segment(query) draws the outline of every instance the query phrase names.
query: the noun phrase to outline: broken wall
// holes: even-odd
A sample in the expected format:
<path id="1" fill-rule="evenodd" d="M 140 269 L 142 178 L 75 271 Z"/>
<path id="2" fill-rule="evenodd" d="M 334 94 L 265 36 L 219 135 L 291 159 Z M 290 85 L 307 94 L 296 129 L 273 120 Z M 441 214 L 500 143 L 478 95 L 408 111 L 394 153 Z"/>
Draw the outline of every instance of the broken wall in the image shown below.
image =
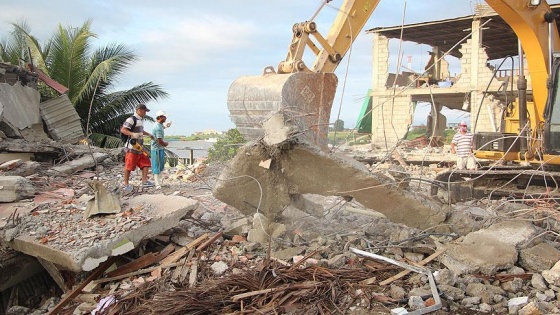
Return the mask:
<path id="1" fill-rule="evenodd" d="M 388 90 L 385 85 L 389 74 L 389 42 L 388 38 L 375 32 L 374 37 L 373 77 L 372 100 L 372 143 L 377 145 L 386 146 L 392 146 L 405 136 L 412 121 L 413 115 L 413 104 L 409 95 L 405 95 L 393 96 L 392 90 Z"/>
<path id="2" fill-rule="evenodd" d="M 461 74 L 455 85 L 458 88 L 467 88 L 472 90 L 464 96 L 466 102 L 463 110 L 470 111 L 471 115 L 471 122 L 470 120 L 471 131 L 482 132 L 494 132 L 498 131 L 501 123 L 502 112 L 502 108 L 505 108 L 505 104 L 497 99 L 491 94 L 484 94 L 487 90 L 493 92 L 500 90 L 503 84 L 508 83 L 495 78 L 493 80 L 494 73 L 492 69 L 488 67 L 488 57 L 485 50 L 478 42 L 473 33 L 473 38 L 469 39 L 462 45 L 460 49 L 462 56 L 460 60 L 461 68 Z M 472 130 L 475 125 L 477 130 Z"/>
<path id="3" fill-rule="evenodd" d="M 488 65 L 488 56 L 481 44 L 482 32 L 479 20 L 473 20 L 471 29 L 478 30 L 472 33 L 471 37 L 461 44 L 460 74 L 453 85 L 444 89 L 434 85 L 429 88 L 423 87 L 418 88 L 410 87 L 387 88 L 386 84 L 389 77 L 389 39 L 379 33 L 373 33 L 373 84 L 370 94 L 372 98 L 372 142 L 375 146 L 388 148 L 393 146 L 406 135 L 408 128 L 413 121 L 414 109 L 418 96 L 424 96 L 424 99 L 433 99 L 437 105 L 465 111 L 471 113 L 470 120 L 471 132 L 495 132 L 500 130 L 502 111 L 506 107 L 504 94 L 500 92 L 514 79 L 498 77 L 493 78 L 495 70 Z M 528 80 L 528 89 L 532 89 Z"/>
<path id="4" fill-rule="evenodd" d="M 40 94 L 35 88 L 24 86 L 18 82 L 13 85 L 6 83 L 0 83 L 0 130 L 7 136 L 11 138 L 23 138 L 29 141 L 38 141 L 42 139 L 48 139 L 47 135 L 43 132 L 41 115 L 39 110 Z"/>

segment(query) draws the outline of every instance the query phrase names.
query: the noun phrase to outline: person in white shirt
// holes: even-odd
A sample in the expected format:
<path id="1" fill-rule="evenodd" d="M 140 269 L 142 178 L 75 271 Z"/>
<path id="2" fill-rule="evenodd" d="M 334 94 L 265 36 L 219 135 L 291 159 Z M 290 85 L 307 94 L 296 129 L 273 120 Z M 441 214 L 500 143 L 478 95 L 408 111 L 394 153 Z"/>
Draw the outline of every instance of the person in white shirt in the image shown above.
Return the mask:
<path id="1" fill-rule="evenodd" d="M 468 131 L 466 122 L 462 121 L 459 124 L 459 130 L 454 136 L 451 143 L 451 153 L 456 154 L 457 156 L 457 161 L 456 165 L 457 169 L 461 169 L 476 170 L 476 162 L 473 155 L 473 134 Z"/>

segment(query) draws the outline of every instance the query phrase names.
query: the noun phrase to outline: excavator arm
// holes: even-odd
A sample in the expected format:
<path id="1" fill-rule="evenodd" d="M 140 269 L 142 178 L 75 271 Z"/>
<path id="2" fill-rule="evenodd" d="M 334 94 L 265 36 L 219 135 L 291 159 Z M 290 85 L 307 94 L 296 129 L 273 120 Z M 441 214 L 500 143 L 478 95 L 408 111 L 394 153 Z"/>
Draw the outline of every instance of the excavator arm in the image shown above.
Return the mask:
<path id="1" fill-rule="evenodd" d="M 278 69 L 278 73 L 290 73 L 302 71 L 323 72 L 334 72 L 338 65 L 345 55 L 371 15 L 379 2 L 379 0 L 347 0 L 342 4 L 326 38 L 317 30 L 317 24 L 313 21 L 307 21 L 294 24 L 292 29 L 293 35 L 286 59 L 279 64 Z M 317 56 L 311 70 L 306 66 L 302 59 L 307 47 Z M 315 38 L 318 45 L 313 42 L 311 37 Z"/>

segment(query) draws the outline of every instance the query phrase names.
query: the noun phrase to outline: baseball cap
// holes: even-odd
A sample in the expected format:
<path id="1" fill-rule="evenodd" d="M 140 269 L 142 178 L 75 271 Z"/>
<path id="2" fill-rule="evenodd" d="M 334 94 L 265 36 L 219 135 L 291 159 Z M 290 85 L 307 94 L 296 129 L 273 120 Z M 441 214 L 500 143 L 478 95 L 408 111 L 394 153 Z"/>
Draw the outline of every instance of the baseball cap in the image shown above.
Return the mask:
<path id="1" fill-rule="evenodd" d="M 168 114 L 164 111 L 161 110 L 156 113 L 156 117 L 162 116 L 166 116 L 167 118 Z"/>
<path id="2" fill-rule="evenodd" d="M 143 109 L 141 110 L 146 110 L 148 112 L 150 111 L 145 104 L 140 103 L 140 105 L 139 103 L 136 107 L 136 110 Z"/>
<path id="3" fill-rule="evenodd" d="M 467 126 L 467 123 L 465 121 L 461 121 L 459 124 L 459 126 Z"/>

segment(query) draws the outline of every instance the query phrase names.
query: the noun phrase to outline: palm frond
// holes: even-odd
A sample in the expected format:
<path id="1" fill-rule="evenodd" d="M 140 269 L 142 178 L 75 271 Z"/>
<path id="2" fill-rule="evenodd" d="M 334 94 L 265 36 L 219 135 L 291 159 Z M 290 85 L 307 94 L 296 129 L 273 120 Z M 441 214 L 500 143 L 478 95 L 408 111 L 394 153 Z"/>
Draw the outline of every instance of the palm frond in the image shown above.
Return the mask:
<path id="1" fill-rule="evenodd" d="M 122 143 L 120 137 L 116 137 L 103 134 L 95 133 L 89 135 L 89 138 L 92 144 L 98 147 L 109 148 L 117 148 L 122 146 Z"/>
<path id="2" fill-rule="evenodd" d="M 44 55 L 41 49 L 40 45 L 38 41 L 34 36 L 30 35 L 30 29 L 28 25 L 25 21 L 15 23 L 11 23 L 14 28 L 12 32 L 13 39 L 17 46 L 15 49 L 19 50 L 20 58 L 25 61 L 31 63 L 36 67 L 44 71 L 48 71 L 45 64 Z M 28 52 L 28 48 L 31 53 L 31 60 L 29 59 Z"/>
<path id="3" fill-rule="evenodd" d="M 91 20 L 87 20 L 80 28 L 63 28 L 60 24 L 57 33 L 52 37 L 50 52 L 48 61 L 49 75 L 54 79 L 69 88 L 68 94 L 71 101 L 74 99 L 74 95 L 80 90 L 80 88 L 87 79 L 88 75 L 87 71 L 88 67 L 87 56 L 89 52 L 89 40 L 97 36 L 89 30 L 91 22 Z"/>
<path id="4" fill-rule="evenodd" d="M 107 88 L 111 86 L 111 83 L 115 82 L 118 76 L 124 72 L 138 57 L 124 46 L 113 44 L 113 45 L 97 50 L 92 56 L 89 61 L 90 68 L 88 78 L 74 96 L 73 102 L 76 103 L 80 102 L 85 99 L 91 98 L 91 95 L 98 94 L 104 94 Z"/>

